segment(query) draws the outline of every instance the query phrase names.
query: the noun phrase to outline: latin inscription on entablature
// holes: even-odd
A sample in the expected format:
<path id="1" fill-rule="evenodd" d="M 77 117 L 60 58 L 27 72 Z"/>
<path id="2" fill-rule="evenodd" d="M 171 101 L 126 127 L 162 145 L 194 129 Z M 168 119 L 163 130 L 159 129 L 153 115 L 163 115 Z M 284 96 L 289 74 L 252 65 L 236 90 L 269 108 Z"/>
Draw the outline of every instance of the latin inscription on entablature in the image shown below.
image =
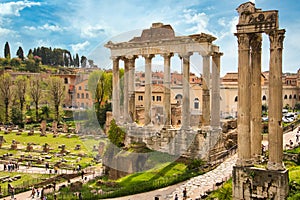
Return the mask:
<path id="1" fill-rule="evenodd" d="M 238 33 L 243 33 L 248 32 L 246 33 L 266 32 L 278 29 L 279 25 L 278 24 L 278 12 L 276 11 L 262 11 L 264 12 L 259 12 L 247 14 L 242 14 L 244 15 L 237 26 L 237 29 Z"/>

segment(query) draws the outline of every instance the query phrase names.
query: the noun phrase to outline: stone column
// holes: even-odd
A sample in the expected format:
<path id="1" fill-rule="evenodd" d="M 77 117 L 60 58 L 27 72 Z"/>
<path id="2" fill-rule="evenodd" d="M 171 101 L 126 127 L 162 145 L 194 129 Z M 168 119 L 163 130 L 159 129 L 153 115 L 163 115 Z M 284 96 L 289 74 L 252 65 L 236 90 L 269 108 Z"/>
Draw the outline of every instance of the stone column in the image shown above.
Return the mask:
<path id="1" fill-rule="evenodd" d="M 119 97 L 120 89 L 119 72 L 119 57 L 114 57 L 110 58 L 113 60 L 113 87 L 112 100 L 113 106 L 112 104 L 113 118 L 118 122 L 120 119 L 120 95 Z"/>
<path id="2" fill-rule="evenodd" d="M 135 97 L 135 62 L 136 56 L 127 56 L 128 62 L 129 75 L 128 84 L 129 89 L 128 90 L 128 94 L 129 104 L 128 108 L 129 118 L 129 122 L 134 122 L 136 118 L 136 114 Z"/>
<path id="3" fill-rule="evenodd" d="M 238 132 L 238 157 L 237 166 L 251 166 L 251 151 L 250 128 L 250 103 L 251 103 L 250 99 L 251 95 L 250 82 L 251 74 L 249 73 L 250 67 L 250 51 L 249 38 L 247 34 L 235 34 L 238 38 L 238 126 L 237 124 Z"/>
<path id="4" fill-rule="evenodd" d="M 144 125 L 149 125 L 151 122 L 151 109 L 152 93 L 151 89 L 152 81 L 152 76 L 151 63 L 152 59 L 154 56 L 153 54 L 149 54 L 147 55 L 143 55 L 143 56 L 145 59 L 145 110 Z"/>
<path id="5" fill-rule="evenodd" d="M 124 89 L 123 94 L 124 98 L 123 107 L 123 117 L 124 123 L 128 123 L 130 121 L 128 113 L 129 99 L 128 100 L 129 89 L 128 84 L 129 86 L 129 72 L 128 59 L 124 58 L 123 57 L 124 63 Z"/>
<path id="6" fill-rule="evenodd" d="M 268 170 L 284 170 L 285 168 L 282 161 L 283 159 L 283 142 L 282 117 L 282 108 L 283 104 L 282 99 L 282 57 L 283 43 L 285 30 L 277 30 L 269 32 L 270 46 L 270 64 L 269 87 L 269 139 L 269 160 L 267 166 Z"/>
<path id="7" fill-rule="evenodd" d="M 222 54 L 224 53 L 216 52 L 212 54 L 212 94 L 211 113 L 211 127 L 214 129 L 220 129 L 220 56 L 224 55 Z"/>
<path id="8" fill-rule="evenodd" d="M 164 60 L 164 128 L 167 129 L 171 128 L 171 96 L 170 92 L 171 82 L 170 61 L 170 60 L 173 55 L 173 53 L 165 53 L 167 54 L 163 54 Z"/>
<path id="9" fill-rule="evenodd" d="M 190 89 L 189 85 L 190 77 L 190 56 L 193 54 L 189 52 L 187 53 L 180 54 L 180 58 L 182 59 L 183 67 L 183 91 L 182 110 L 182 124 L 181 129 L 186 130 L 190 129 Z"/>
<path id="10" fill-rule="evenodd" d="M 207 55 L 203 56 L 203 71 L 202 78 L 203 76 L 202 93 L 202 128 L 207 128 L 210 124 L 210 55 Z"/>
<path id="11" fill-rule="evenodd" d="M 251 156 L 254 161 L 259 161 L 261 153 L 262 141 L 261 118 L 262 111 L 261 78 L 261 53 L 262 37 L 261 33 L 257 34 L 251 34 L 250 40 L 251 54 L 251 89 L 250 104 L 251 114 L 250 118 L 251 152 Z"/>

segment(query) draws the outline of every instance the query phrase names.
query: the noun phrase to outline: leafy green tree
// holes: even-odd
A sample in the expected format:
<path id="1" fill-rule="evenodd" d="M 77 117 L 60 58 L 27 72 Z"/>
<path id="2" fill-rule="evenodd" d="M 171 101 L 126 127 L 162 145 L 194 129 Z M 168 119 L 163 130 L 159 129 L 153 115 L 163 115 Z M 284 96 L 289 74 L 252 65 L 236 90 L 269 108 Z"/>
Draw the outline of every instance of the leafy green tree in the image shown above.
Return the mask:
<path id="1" fill-rule="evenodd" d="M 8 42 L 5 43 L 4 52 L 4 57 L 8 59 L 10 59 L 11 56 L 10 51 L 10 47 Z"/>
<path id="2" fill-rule="evenodd" d="M 126 134 L 124 130 L 117 126 L 117 125 L 114 119 L 111 122 L 110 128 L 108 132 L 108 137 L 111 142 L 118 147 L 123 147 L 124 145 L 125 138 Z"/>
<path id="3" fill-rule="evenodd" d="M 213 195 L 212 195 L 214 199 L 223 200 L 232 200 L 232 181 L 230 181 L 226 183 L 221 188 L 213 192 Z"/>
<path id="4" fill-rule="evenodd" d="M 298 101 L 295 105 L 295 110 L 299 111 L 300 109 L 300 103 Z"/>
<path id="5" fill-rule="evenodd" d="M 21 46 L 19 46 L 19 47 L 16 54 L 20 60 L 21 59 L 23 62 L 24 58 L 24 52 Z"/>
<path id="6" fill-rule="evenodd" d="M 12 90 L 12 79 L 10 74 L 9 73 L 5 73 L 0 76 L 0 97 L 3 102 L 5 109 L 5 123 L 8 123 L 9 121 L 9 106 L 12 96 L 13 91 Z"/>
<path id="7" fill-rule="evenodd" d="M 32 76 L 29 81 L 29 96 L 30 96 L 32 100 L 35 105 L 35 119 L 38 123 L 39 117 L 39 104 L 41 99 L 42 93 L 42 79 L 38 76 Z"/>
<path id="8" fill-rule="evenodd" d="M 12 58 L 10 62 L 10 65 L 15 67 L 19 67 L 20 66 L 22 62 L 20 58 Z"/>
<path id="9" fill-rule="evenodd" d="M 81 62 L 81 67 L 84 68 L 86 68 L 87 64 L 87 58 L 84 56 L 82 56 L 81 59 L 80 64 Z"/>
<path id="10" fill-rule="evenodd" d="M 49 98 L 51 101 L 54 108 L 55 114 L 55 119 L 58 123 L 59 121 L 59 112 L 61 104 L 64 98 L 64 93 L 65 93 L 63 80 L 61 78 L 57 77 L 50 77 L 48 81 L 47 80 L 49 93 Z"/>
<path id="11" fill-rule="evenodd" d="M 26 76 L 17 76 L 14 82 L 15 86 L 15 90 L 14 95 L 15 93 L 16 99 L 17 99 L 20 106 L 19 109 L 20 117 L 20 121 L 22 125 L 23 123 L 23 113 L 25 101 L 25 98 L 27 86 L 27 81 L 28 81 Z"/>

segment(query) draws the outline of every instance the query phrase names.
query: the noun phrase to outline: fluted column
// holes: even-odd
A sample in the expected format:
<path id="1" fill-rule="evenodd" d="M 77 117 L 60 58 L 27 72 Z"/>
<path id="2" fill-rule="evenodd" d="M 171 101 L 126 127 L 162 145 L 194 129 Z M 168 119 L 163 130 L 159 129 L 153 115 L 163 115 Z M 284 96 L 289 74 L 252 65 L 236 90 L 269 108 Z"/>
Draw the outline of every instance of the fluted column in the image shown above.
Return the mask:
<path id="1" fill-rule="evenodd" d="M 183 67 L 183 91 L 182 110 L 182 125 L 181 129 L 186 130 L 188 130 L 190 127 L 190 114 L 191 116 L 190 109 L 190 90 L 189 86 L 190 74 L 190 56 L 193 54 L 189 52 L 187 53 L 180 54 L 180 58 L 182 59 Z"/>
<path id="2" fill-rule="evenodd" d="M 170 61 L 170 60 L 173 55 L 172 53 L 166 53 L 168 54 L 163 54 L 164 60 L 164 103 L 164 128 L 166 129 L 171 128 L 171 96 L 170 92 L 171 82 Z"/>
<path id="3" fill-rule="evenodd" d="M 238 126 L 237 124 L 238 132 L 238 160 L 236 164 L 239 166 L 247 166 L 251 165 L 251 153 L 250 126 L 250 95 L 251 97 L 250 82 L 251 74 L 249 73 L 250 67 L 250 51 L 249 38 L 247 34 L 235 34 L 238 38 Z"/>
<path id="4" fill-rule="evenodd" d="M 119 69 L 119 57 L 114 57 L 110 58 L 113 60 L 113 84 L 112 101 L 113 105 L 112 106 L 113 118 L 118 122 L 120 118 L 120 98 L 119 94 L 120 92 Z"/>
<path id="5" fill-rule="evenodd" d="M 143 56 L 145 59 L 145 112 L 144 125 L 147 125 L 151 123 L 151 110 L 152 92 L 151 88 L 152 82 L 152 72 L 151 67 L 152 59 L 154 56 L 153 54 L 149 54 L 147 55 L 143 55 Z"/>
<path id="6" fill-rule="evenodd" d="M 203 57 L 203 72 L 202 76 L 203 80 L 202 89 L 202 128 L 204 128 L 210 125 L 210 114 L 211 116 L 210 109 L 210 55 L 206 55 L 204 56 Z"/>
<path id="7" fill-rule="evenodd" d="M 251 50 L 251 93 L 250 102 L 251 115 L 250 119 L 251 151 L 251 156 L 254 161 L 259 161 L 261 153 L 262 140 L 261 119 L 262 108 L 261 91 L 261 53 L 262 37 L 261 33 L 259 34 L 251 34 L 250 44 Z"/>
<path id="8" fill-rule="evenodd" d="M 211 127 L 214 129 L 220 129 L 220 57 L 224 54 L 219 52 L 214 52 L 212 55 L 212 94 L 211 113 Z"/>
<path id="9" fill-rule="evenodd" d="M 269 33 L 270 45 L 270 65 L 269 88 L 269 139 L 269 160 L 267 166 L 268 170 L 284 170 L 285 168 L 282 161 L 283 159 L 283 141 L 282 118 L 282 104 L 283 106 L 282 99 L 282 57 L 283 43 L 285 30 L 276 30 Z"/>
<path id="10" fill-rule="evenodd" d="M 130 118 L 128 114 L 129 101 L 128 97 L 129 93 L 129 72 L 128 59 L 124 58 L 123 57 L 124 63 L 124 89 L 123 94 L 124 98 L 123 111 L 124 109 L 123 114 L 124 123 L 126 123 L 130 122 Z"/>
<path id="11" fill-rule="evenodd" d="M 128 106 L 129 119 L 130 121 L 128 122 L 134 122 L 136 118 L 136 114 L 135 109 L 136 111 L 135 100 L 135 81 L 134 83 L 135 77 L 135 62 L 136 56 L 129 56 L 125 57 L 128 59 L 128 68 L 129 72 L 128 77 L 129 75 L 128 83 L 128 87 L 129 87 L 128 91 L 129 107 Z"/>

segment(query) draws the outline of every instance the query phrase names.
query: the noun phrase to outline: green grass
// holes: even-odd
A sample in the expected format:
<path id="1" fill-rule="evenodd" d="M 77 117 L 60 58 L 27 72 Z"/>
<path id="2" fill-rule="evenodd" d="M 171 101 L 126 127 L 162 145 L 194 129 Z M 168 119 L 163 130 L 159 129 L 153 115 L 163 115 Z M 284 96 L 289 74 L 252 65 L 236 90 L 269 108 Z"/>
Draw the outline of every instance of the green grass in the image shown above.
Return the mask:
<path id="1" fill-rule="evenodd" d="M 296 148 L 287 150 L 284 152 L 295 154 L 299 154 L 300 152 L 300 147 L 298 147 Z"/>
<path id="2" fill-rule="evenodd" d="M 52 155 L 52 158 L 47 160 L 52 166 L 57 162 L 61 161 L 62 157 L 57 157 L 55 154 L 60 152 L 59 145 L 64 144 L 66 145 L 66 149 L 71 154 L 63 156 L 63 157 L 67 162 L 65 163 L 69 166 L 75 166 L 79 164 L 84 168 L 92 164 L 93 158 L 97 153 L 92 151 L 95 144 L 98 148 L 99 141 L 91 138 L 87 139 L 81 139 L 75 135 L 69 138 L 64 134 L 59 134 L 59 136 L 54 139 L 53 134 L 47 134 L 47 137 L 41 137 L 38 132 L 31 136 L 24 132 L 20 135 L 18 135 L 14 132 L 8 134 L 0 133 L 4 138 L 6 142 L 2 144 L 2 148 L 0 150 L 0 155 L 3 155 L 7 153 L 12 153 L 14 158 L 18 158 L 22 155 L 26 156 L 29 155 L 36 159 L 45 156 L 40 153 L 43 149 L 43 146 L 46 142 L 50 147 L 49 155 Z M 18 150 L 11 150 L 10 148 L 13 140 L 19 142 L 18 146 Z M 27 143 L 33 143 L 33 152 L 26 152 Z M 75 145 L 81 145 L 81 150 L 75 150 Z M 80 155 L 85 155 L 83 156 L 80 157 Z M 44 166 L 44 164 L 41 165 Z"/>

